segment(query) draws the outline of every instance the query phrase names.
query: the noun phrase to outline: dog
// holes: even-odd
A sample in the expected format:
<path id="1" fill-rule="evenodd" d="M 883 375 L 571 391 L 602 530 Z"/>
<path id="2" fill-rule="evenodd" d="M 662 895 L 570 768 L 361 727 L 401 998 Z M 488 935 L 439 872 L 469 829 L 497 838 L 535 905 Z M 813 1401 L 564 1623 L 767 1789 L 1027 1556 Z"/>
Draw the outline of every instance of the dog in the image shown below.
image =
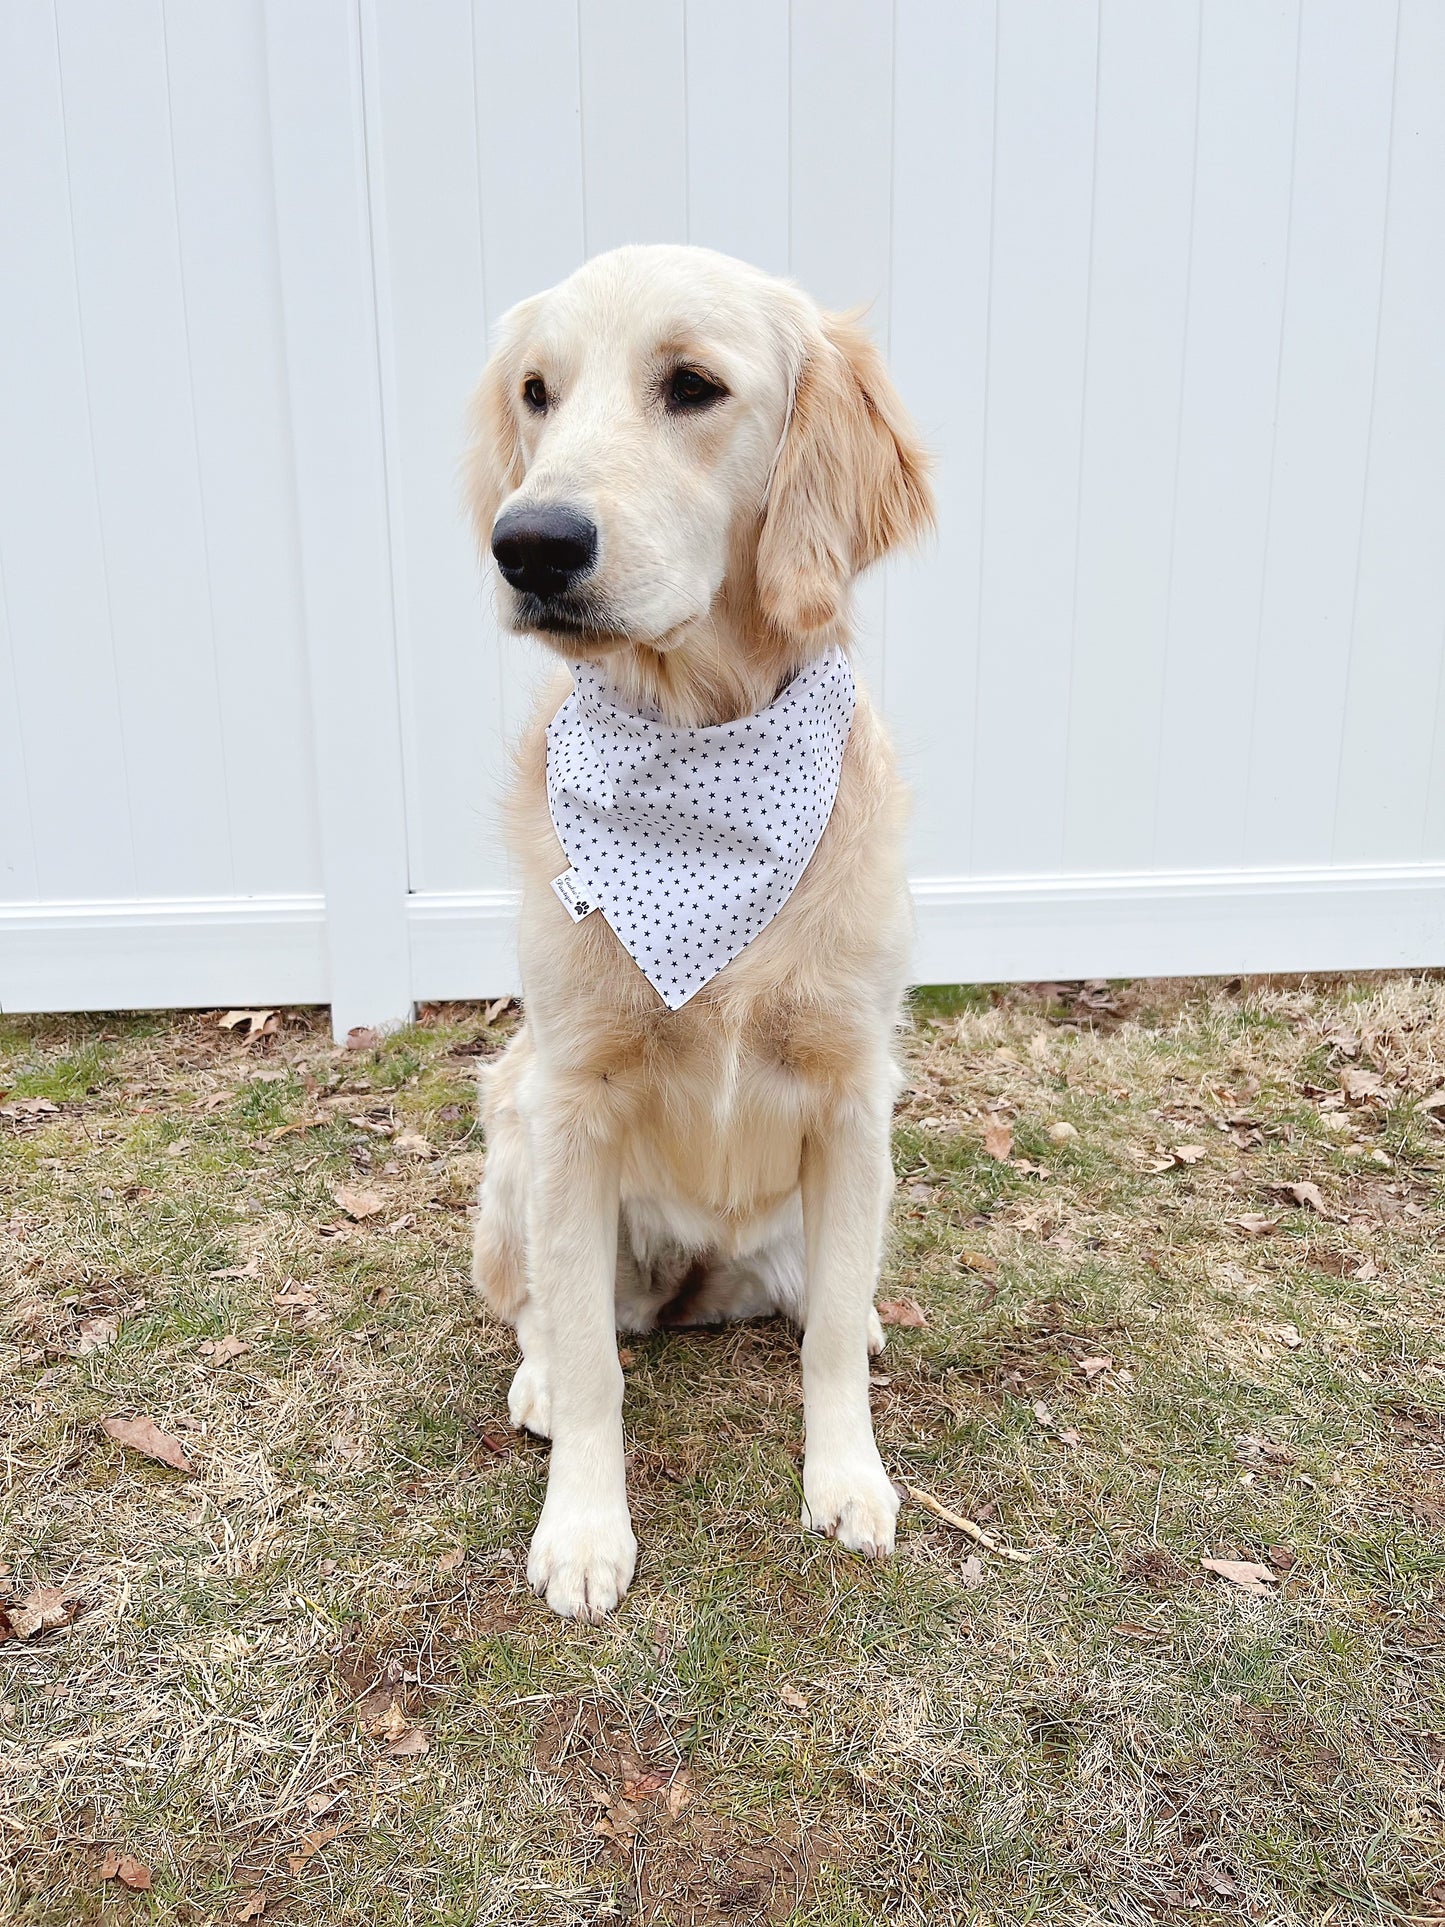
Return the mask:
<path id="1" fill-rule="evenodd" d="M 892 1552 L 898 1499 L 873 1439 L 868 1356 L 883 1345 L 874 1303 L 892 1186 L 889 1121 L 902 1078 L 894 1055 L 913 932 L 901 841 L 906 802 L 883 726 L 859 689 L 826 826 L 794 890 L 766 927 L 678 1009 L 666 1004 L 601 914 L 573 921 L 552 887 L 569 864 L 549 809 L 547 728 L 573 689 L 558 673 L 519 747 L 508 804 L 509 836 L 521 875 L 520 952 L 524 1023 L 482 1081 L 486 1166 L 475 1223 L 474 1280 L 486 1303 L 515 1329 L 522 1357 L 508 1396 L 512 1424 L 552 1439 L 548 1484 L 526 1572 L 557 1613 L 595 1621 L 617 1606 L 637 1559 L 626 1490 L 618 1332 L 782 1313 L 800 1327 L 805 1436 L 803 1525 L 869 1557 Z M 474 400 L 464 478 L 481 553 L 496 562 L 502 619 L 571 663 L 600 671 L 621 709 L 691 732 L 756 717 L 849 634 L 851 583 L 870 564 L 933 526 L 928 461 L 876 348 L 856 320 L 825 313 L 797 286 L 700 247 L 631 245 L 600 256 L 506 315 Z"/>

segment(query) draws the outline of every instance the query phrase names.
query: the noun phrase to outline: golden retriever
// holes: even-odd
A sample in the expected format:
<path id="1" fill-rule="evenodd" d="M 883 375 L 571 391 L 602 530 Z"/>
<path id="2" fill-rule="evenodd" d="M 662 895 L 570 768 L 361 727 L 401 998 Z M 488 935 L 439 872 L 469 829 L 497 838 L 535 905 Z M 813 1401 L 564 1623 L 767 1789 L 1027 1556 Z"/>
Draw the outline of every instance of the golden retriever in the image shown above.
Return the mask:
<path id="1" fill-rule="evenodd" d="M 552 1439 L 548 1491 L 527 1562 L 530 1583 L 558 1613 L 595 1619 L 616 1606 L 632 1579 L 636 1553 L 626 1490 L 617 1330 L 783 1312 L 802 1328 L 804 1525 L 872 1557 L 892 1551 L 898 1500 L 872 1437 L 868 1356 L 883 1343 L 873 1304 L 892 1185 L 889 1118 L 900 1080 L 893 1051 L 913 932 L 901 842 L 905 803 L 883 727 L 860 689 L 831 816 L 798 886 L 771 924 L 680 1009 L 670 1011 L 599 914 L 573 923 L 550 887 L 568 865 L 547 808 L 545 728 L 571 684 L 560 672 L 519 748 L 508 819 L 523 882 L 520 939 L 525 1024 L 482 1081 L 487 1163 L 475 1228 L 475 1281 L 492 1309 L 515 1325 L 522 1355 L 509 1398 L 512 1422 Z M 855 322 L 825 313 L 794 285 L 698 247 L 631 246 L 601 256 L 507 315 L 476 395 L 466 477 L 479 544 L 498 558 L 503 619 L 570 660 L 603 663 L 617 695 L 684 729 L 755 715 L 813 658 L 849 636 L 850 586 L 858 573 L 932 524 L 927 462 L 877 351 Z"/>

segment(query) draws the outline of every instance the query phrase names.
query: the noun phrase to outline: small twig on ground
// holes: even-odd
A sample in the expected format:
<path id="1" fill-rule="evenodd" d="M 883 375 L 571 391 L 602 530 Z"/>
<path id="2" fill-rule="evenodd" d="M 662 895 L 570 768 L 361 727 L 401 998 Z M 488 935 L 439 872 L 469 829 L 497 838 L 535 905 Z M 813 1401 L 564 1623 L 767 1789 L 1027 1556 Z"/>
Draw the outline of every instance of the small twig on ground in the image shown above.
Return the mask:
<path id="1" fill-rule="evenodd" d="M 981 1527 L 962 1515 L 951 1510 L 930 1494 L 918 1488 L 909 1486 L 905 1488 L 910 1498 L 988 1550 L 1017 1563 L 1031 1563 L 1032 1554 L 1020 1552 L 1000 1544 Z"/>

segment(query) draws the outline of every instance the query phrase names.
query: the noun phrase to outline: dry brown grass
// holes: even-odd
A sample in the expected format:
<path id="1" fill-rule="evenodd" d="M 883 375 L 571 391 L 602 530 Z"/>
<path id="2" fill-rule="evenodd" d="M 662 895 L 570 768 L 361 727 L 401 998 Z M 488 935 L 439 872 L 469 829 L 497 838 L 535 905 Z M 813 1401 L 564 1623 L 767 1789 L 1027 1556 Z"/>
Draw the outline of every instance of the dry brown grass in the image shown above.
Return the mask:
<path id="1" fill-rule="evenodd" d="M 875 1568 L 799 1532 L 797 1348 L 772 1325 L 629 1344 L 628 1446 L 642 1565 L 625 1608 L 601 1629 L 560 1624 L 527 1592 L 521 1569 L 545 1474 L 544 1449 L 505 1428 L 510 1336 L 479 1320 L 465 1289 L 466 1210 L 481 1166 L 470 1073 L 512 1020 L 452 1006 L 374 1052 L 341 1053 L 304 1017 L 251 1044 L 206 1017 L 0 1021 L 0 1248 L 4 1390 L 0 1594 L 22 1636 L 0 1642 L 0 1919 L 354 1923 L 1043 1921 L 1229 1919 L 1289 1923 L 1445 1918 L 1445 1289 L 1440 1270 L 1445 1111 L 1421 1106 L 1445 1084 L 1445 982 L 1380 979 L 919 994 L 898 1137 L 899 1199 L 887 1296 L 915 1299 L 928 1323 L 896 1331 L 874 1377 L 881 1446 L 894 1474 L 1035 1556 L 1013 1566 L 909 1505 L 896 1562 Z M 185 1449 L 189 1473 L 168 1469 L 105 1434 L 113 1417 L 149 1416 Z M 1201 1568 L 1202 1556 L 1256 1560 L 1279 1578 L 1257 1599 Z M 30 1630 L 25 1603 L 49 1586 L 55 1626 Z M 151 1871 L 148 1894 L 122 1882 L 121 1854 Z M 335 1202 L 338 1190 L 378 1206 L 357 1221 Z"/>

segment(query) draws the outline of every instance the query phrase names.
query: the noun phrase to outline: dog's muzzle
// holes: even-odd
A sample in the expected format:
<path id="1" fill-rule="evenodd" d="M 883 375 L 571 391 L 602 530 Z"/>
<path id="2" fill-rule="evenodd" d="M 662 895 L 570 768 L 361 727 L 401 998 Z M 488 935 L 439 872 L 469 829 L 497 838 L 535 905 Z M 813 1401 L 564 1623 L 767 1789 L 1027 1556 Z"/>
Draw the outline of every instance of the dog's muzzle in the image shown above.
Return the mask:
<path id="1" fill-rule="evenodd" d="M 566 595 L 593 570 L 597 557 L 598 537 L 596 524 L 580 511 L 561 505 L 532 506 L 520 505 L 505 510 L 493 527 L 491 549 L 503 577 L 512 588 L 543 603 Z"/>

